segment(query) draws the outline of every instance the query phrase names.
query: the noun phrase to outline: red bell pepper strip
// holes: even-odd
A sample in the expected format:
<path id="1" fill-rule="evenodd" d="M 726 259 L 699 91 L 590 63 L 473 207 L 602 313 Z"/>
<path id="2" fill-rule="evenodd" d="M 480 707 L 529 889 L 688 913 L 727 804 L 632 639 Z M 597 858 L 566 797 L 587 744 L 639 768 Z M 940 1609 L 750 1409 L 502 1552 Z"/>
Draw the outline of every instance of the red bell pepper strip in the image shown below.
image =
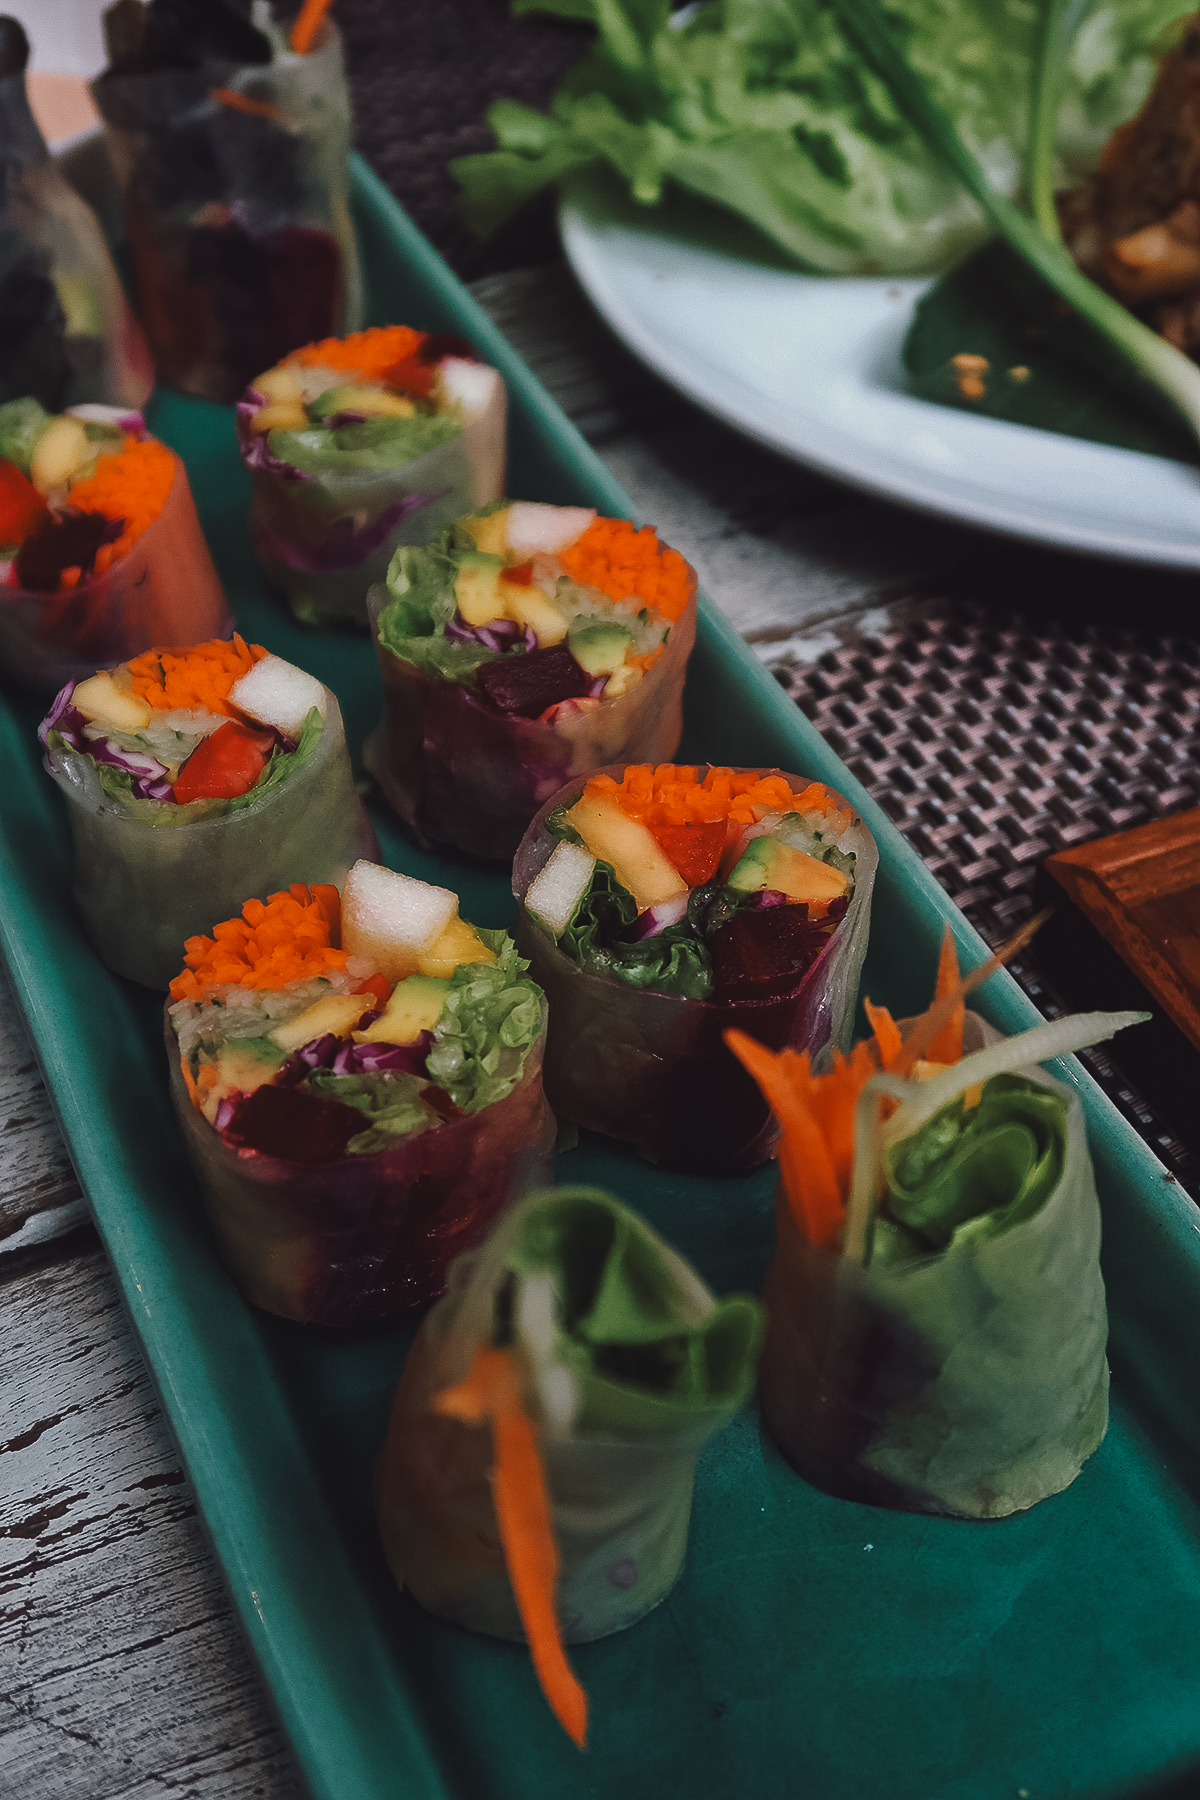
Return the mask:
<path id="1" fill-rule="evenodd" d="M 21 544 L 34 528 L 50 518 L 50 510 L 45 500 L 24 474 L 10 460 L 0 459 L 0 544 L 9 545 Z"/>
<path id="2" fill-rule="evenodd" d="M 229 721 L 203 740 L 184 764 L 172 789 L 177 803 L 185 804 L 200 798 L 236 798 L 248 792 L 258 781 L 270 758 L 275 742 L 274 734 L 252 730 L 233 721 Z"/>

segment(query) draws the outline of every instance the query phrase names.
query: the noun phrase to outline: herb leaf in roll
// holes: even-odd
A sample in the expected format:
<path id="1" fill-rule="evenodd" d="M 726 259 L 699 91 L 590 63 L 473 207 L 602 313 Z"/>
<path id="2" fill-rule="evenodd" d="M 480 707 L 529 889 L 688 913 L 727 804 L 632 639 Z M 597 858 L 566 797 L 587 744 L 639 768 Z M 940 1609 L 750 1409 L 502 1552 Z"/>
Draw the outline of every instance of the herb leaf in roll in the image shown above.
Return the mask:
<path id="1" fill-rule="evenodd" d="M 374 849 L 374 833 L 354 785 L 336 697 L 315 677 L 235 635 L 179 649 L 155 650 L 63 688 L 39 730 L 47 769 L 65 795 L 75 850 L 74 894 L 101 957 L 117 972 L 161 990 L 178 970 L 179 944 L 254 893 L 261 895 L 304 874 L 337 882 L 363 852 Z"/>
<path id="2" fill-rule="evenodd" d="M 552 1167 L 555 1127 L 540 1086 L 545 1003 L 507 935 L 467 924 L 454 893 L 360 860 L 339 892 L 332 884 L 294 884 L 187 942 L 185 967 L 172 982 L 167 1020 L 173 1096 L 224 1258 L 247 1298 L 269 1311 L 304 1322 L 341 1326 L 390 1316 L 439 1293 L 450 1258 L 470 1245 L 527 1180 L 545 1179 Z"/>
<path id="3" fill-rule="evenodd" d="M 1057 1021 L 1005 1041 L 965 1008 L 951 941 L 947 935 L 936 1000 L 928 1012 L 902 1029 L 884 1009 L 866 1006 L 874 1037 L 817 1075 L 806 1057 L 777 1056 L 737 1031 L 730 1045 L 761 1086 L 782 1125 L 776 1251 L 764 1287 L 769 1323 L 760 1376 L 762 1412 L 785 1457 L 807 1478 L 836 1493 L 901 1509 L 991 1519 L 1028 1507 L 1071 1484 L 1104 1435 L 1107 1422 L 1106 1310 L 1099 1263 L 1100 1215 L 1078 1096 L 1037 1067 L 1046 1060 L 1102 1040 L 1145 1014 L 1093 1014 Z"/>
<path id="4" fill-rule="evenodd" d="M 685 559 L 647 528 L 596 516 L 593 509 L 504 501 L 461 519 L 423 549 L 400 549 L 389 566 L 386 588 L 373 590 L 370 605 L 385 692 L 385 721 L 366 747 L 365 758 L 392 806 L 421 835 L 482 857 L 509 860 L 535 811 L 569 780 L 622 758 L 662 760 L 675 753 L 681 732 L 683 678 L 695 631 L 695 576 Z"/>
<path id="5" fill-rule="evenodd" d="M 501 1218 L 480 1250 L 453 1266 L 447 1293 L 427 1318 L 405 1366 L 375 1478 L 375 1514 L 395 1578 L 430 1612 L 482 1634 L 529 1643 L 538 1678 L 561 1725 L 583 1747 L 587 1702 L 565 1656 L 564 1645 L 594 1640 L 633 1625 L 663 1600 L 680 1575 L 685 1552 L 695 1464 L 703 1444 L 732 1418 L 750 1390 L 761 1333 L 761 1309 L 746 1295 L 715 1299 L 688 1265 L 631 1211 L 597 1188 L 570 1187 L 531 1195 Z"/>
<path id="6" fill-rule="evenodd" d="M 382 579 L 398 546 L 427 544 L 449 521 L 496 500 L 503 490 L 506 401 L 503 380 L 458 338 L 399 325 L 376 328 L 303 346 L 254 379 L 236 409 L 241 455 L 252 476 L 251 534 L 264 569 L 305 623 L 367 625 L 367 590 Z"/>
<path id="7" fill-rule="evenodd" d="M 869 832 L 843 799 L 824 785 L 780 772 L 659 763 L 619 766 L 571 784 L 548 802 L 523 839 L 514 866 L 514 892 L 520 903 L 517 937 L 551 1003 L 546 1085 L 556 1110 L 576 1123 L 632 1143 L 649 1159 L 676 1167 L 725 1172 L 754 1167 L 772 1154 L 778 1129 L 763 1098 L 726 1048 L 722 1033 L 739 1024 L 773 1046 L 820 1053 L 847 1044 L 869 926 L 877 852 Z"/>

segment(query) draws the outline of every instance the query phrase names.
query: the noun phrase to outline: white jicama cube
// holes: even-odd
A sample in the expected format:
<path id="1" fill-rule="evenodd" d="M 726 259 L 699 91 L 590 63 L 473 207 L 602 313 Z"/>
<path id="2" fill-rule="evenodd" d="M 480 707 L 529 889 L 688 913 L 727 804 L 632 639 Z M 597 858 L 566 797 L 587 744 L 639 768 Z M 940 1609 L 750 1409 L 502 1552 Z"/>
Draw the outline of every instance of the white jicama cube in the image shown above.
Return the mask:
<path id="1" fill-rule="evenodd" d="M 596 518 L 596 509 L 558 506 L 542 503 L 514 502 L 507 511 L 506 534 L 510 551 L 520 557 L 529 557 L 538 553 L 556 554 L 578 540 Z"/>
<path id="2" fill-rule="evenodd" d="M 556 938 L 565 930 L 591 882 L 597 859 L 580 846 L 563 840 L 557 845 L 547 862 L 527 890 L 524 901 L 527 910 L 543 922 Z"/>
<path id="3" fill-rule="evenodd" d="M 456 409 L 463 424 L 467 425 L 482 417 L 493 403 L 501 386 L 501 378 L 495 369 L 475 361 L 454 357 L 446 357 L 440 362 L 435 383 L 438 398 L 446 405 Z"/>
<path id="4" fill-rule="evenodd" d="M 453 892 L 362 860 L 350 870 L 342 895 L 342 948 L 352 957 L 367 961 L 391 981 L 400 981 L 416 971 L 421 955 L 435 943 L 458 912 L 459 900 Z"/>
<path id="5" fill-rule="evenodd" d="M 251 670 L 231 687 L 228 700 L 241 712 L 254 721 L 274 728 L 293 740 L 299 737 L 309 711 L 315 707 L 323 718 L 327 709 L 324 685 L 313 676 L 275 655 L 269 655 L 257 662 Z"/>

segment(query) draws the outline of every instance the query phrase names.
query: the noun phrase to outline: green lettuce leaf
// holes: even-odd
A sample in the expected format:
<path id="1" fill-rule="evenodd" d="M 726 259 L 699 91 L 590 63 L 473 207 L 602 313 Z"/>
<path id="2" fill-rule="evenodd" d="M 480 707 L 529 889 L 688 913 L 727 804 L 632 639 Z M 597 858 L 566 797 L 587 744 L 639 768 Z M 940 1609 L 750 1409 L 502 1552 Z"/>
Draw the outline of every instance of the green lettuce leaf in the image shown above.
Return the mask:
<path id="1" fill-rule="evenodd" d="M 461 554 L 474 552 L 474 542 L 460 527 L 452 526 L 440 533 L 428 547 L 402 546 L 395 552 L 385 580 L 392 599 L 379 615 L 376 628 L 380 642 L 395 655 L 433 678 L 473 685 L 474 673 L 482 663 L 497 659 L 483 643 L 460 642 L 445 637 L 445 627 L 457 612 L 454 590 Z"/>
<path id="2" fill-rule="evenodd" d="M 418 1133 L 439 1123 L 441 1115 L 421 1097 L 428 1083 L 412 1074 L 379 1072 L 339 1076 L 327 1071 L 318 1071 L 306 1079 L 304 1090 L 322 1099 L 338 1101 L 356 1108 L 370 1121 L 369 1128 L 350 1139 L 347 1148 L 349 1154 L 368 1155 L 386 1148 L 394 1138 Z"/>
<path id="3" fill-rule="evenodd" d="M 536 191 L 586 166 L 614 172 L 638 203 L 655 206 L 672 185 L 739 215 L 799 264 L 827 273 L 909 273 L 944 267 L 989 234 L 978 209 L 933 157 L 843 32 L 828 0 L 709 0 L 674 29 L 668 0 L 514 0 L 514 12 L 549 12 L 596 24 L 597 42 L 559 88 L 549 115 L 503 100 L 488 112 L 500 148 L 451 165 L 463 189 L 465 217 L 482 236 L 494 230 Z M 1011 196 L 1022 185 L 1028 102 L 1038 31 L 1038 8 L 986 0 L 891 0 L 888 14 L 904 35 L 907 54 L 998 187 Z M 1180 12 L 1177 0 L 1099 0 L 1075 41 L 1064 78 L 1058 143 L 1062 180 L 1094 165 L 1108 132 L 1138 109 L 1153 77 L 1155 49 Z"/>
<path id="4" fill-rule="evenodd" d="M 10 461 L 25 475 L 29 475 L 33 450 L 51 420 L 51 416 L 33 396 L 26 396 L 8 401 L 0 405 L 0 457 Z"/>
<path id="5" fill-rule="evenodd" d="M 934 1115 L 919 1131 L 891 1149 L 884 1159 L 889 1186 L 888 1213 L 912 1234 L 925 1253 L 996 1236 L 1038 1212 L 1062 1178 L 1067 1142 L 1067 1103 L 1062 1095 L 1018 1075 L 998 1075 L 986 1082 L 977 1105 L 966 1109 L 961 1098 Z"/>
<path id="6" fill-rule="evenodd" d="M 268 446 L 275 455 L 303 472 L 314 476 L 352 470 L 384 471 L 399 467 L 423 455 L 457 435 L 461 428 L 453 414 L 415 414 L 408 418 L 381 417 L 332 429 L 316 427 L 296 431 L 275 429 L 268 434 Z"/>
<path id="7" fill-rule="evenodd" d="M 507 1096 L 521 1079 L 529 1049 L 538 1038 L 541 1027 L 541 990 L 523 975 L 529 964 L 520 957 L 508 933 L 477 928 L 484 943 L 496 953 L 496 963 L 460 964 L 454 972 L 434 1034 L 435 1043 L 425 1062 L 429 1079 L 444 1089 L 463 1111 L 473 1113 Z"/>

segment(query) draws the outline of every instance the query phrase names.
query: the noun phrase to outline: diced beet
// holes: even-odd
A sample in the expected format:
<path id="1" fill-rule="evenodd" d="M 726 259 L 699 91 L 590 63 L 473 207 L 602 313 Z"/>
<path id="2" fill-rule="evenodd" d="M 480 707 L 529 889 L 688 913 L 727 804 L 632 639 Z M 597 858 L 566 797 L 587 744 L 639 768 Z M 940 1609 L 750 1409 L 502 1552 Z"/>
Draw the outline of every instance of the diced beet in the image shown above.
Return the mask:
<path id="1" fill-rule="evenodd" d="M 565 644 L 527 652 L 481 665 L 476 677 L 479 690 L 499 711 L 532 719 L 538 717 L 548 708 L 562 701 L 588 695 L 593 679 L 579 664 Z"/>
<path id="2" fill-rule="evenodd" d="M 65 568 L 80 567 L 85 578 L 90 574 L 100 547 L 117 539 L 124 527 L 124 519 L 111 519 L 100 513 L 76 512 L 47 518 L 22 544 L 17 556 L 17 575 L 19 584 L 28 590 L 53 592 L 57 587 L 60 575 Z"/>
<path id="3" fill-rule="evenodd" d="M 224 1134 L 230 1144 L 311 1167 L 333 1162 L 343 1155 L 350 1140 L 369 1127 L 361 1112 L 342 1103 L 320 1099 L 293 1087 L 263 1085 L 239 1102 L 235 1114 Z"/>
<path id="4" fill-rule="evenodd" d="M 756 1000 L 784 994 L 794 987 L 827 942 L 828 931 L 810 921 L 803 902 L 758 910 L 741 910 L 708 940 L 715 981 L 716 1000 Z"/>
<path id="5" fill-rule="evenodd" d="M 683 880 L 691 887 L 702 885 L 712 879 L 718 868 L 726 844 L 726 822 L 720 820 L 711 822 L 696 822 L 687 824 L 649 826 L 652 834 Z"/>

